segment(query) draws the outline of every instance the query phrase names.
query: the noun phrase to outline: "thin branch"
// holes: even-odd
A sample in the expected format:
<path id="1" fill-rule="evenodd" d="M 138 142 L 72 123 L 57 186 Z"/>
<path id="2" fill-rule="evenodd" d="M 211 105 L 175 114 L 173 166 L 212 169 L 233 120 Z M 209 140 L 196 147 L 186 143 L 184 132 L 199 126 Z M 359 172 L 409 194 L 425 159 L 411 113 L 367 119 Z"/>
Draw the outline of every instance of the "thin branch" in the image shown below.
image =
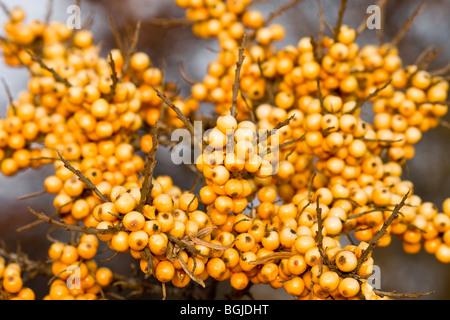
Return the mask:
<path id="1" fill-rule="evenodd" d="M 46 16 L 45 17 L 45 23 L 47 26 L 50 22 L 50 21 L 53 11 L 54 0 L 48 0 Z"/>
<path id="2" fill-rule="evenodd" d="M 305 135 L 303 135 L 297 138 L 283 143 L 273 148 L 269 149 L 265 155 L 272 153 L 273 151 L 278 149 L 278 150 L 290 145 L 304 139 L 305 137 Z"/>
<path id="3" fill-rule="evenodd" d="M 371 142 L 376 142 L 389 143 L 393 143 L 400 142 L 404 140 L 403 138 L 400 138 L 396 140 L 381 139 L 377 139 L 365 138 L 363 137 L 359 139 L 361 140 Z"/>
<path id="4" fill-rule="evenodd" d="M 248 99 L 241 91 L 241 97 L 244 102 L 244 103 L 248 110 L 249 111 L 250 119 L 253 123 L 257 123 L 256 114 L 255 116 L 255 111 L 248 101 Z"/>
<path id="5" fill-rule="evenodd" d="M 316 0 L 318 6 L 319 12 L 319 29 L 318 36 L 319 44 L 321 47 L 326 25 L 325 14 L 323 6 L 321 0 Z"/>
<path id="6" fill-rule="evenodd" d="M 124 57 L 125 55 L 125 51 L 124 53 L 123 45 L 121 40 L 120 35 L 115 24 L 112 14 L 109 14 L 109 18 L 110 24 L 115 41 L 117 46 L 121 52 Z"/>
<path id="7" fill-rule="evenodd" d="M 436 58 L 441 50 L 443 49 L 441 46 L 440 48 L 434 49 L 425 56 L 421 62 L 416 64 L 418 66 L 418 70 L 423 70 L 427 69 L 432 60 Z"/>
<path id="8" fill-rule="evenodd" d="M 446 74 L 450 72 L 450 63 L 447 64 L 447 65 L 440 69 L 436 70 L 430 72 L 430 75 L 433 77 L 441 76 Z"/>
<path id="9" fill-rule="evenodd" d="M 39 196 L 45 194 L 46 194 L 46 190 L 44 189 L 45 190 L 40 190 L 40 191 L 24 195 L 17 198 L 17 200 L 23 200 Z"/>
<path id="10" fill-rule="evenodd" d="M 178 118 L 183 122 L 193 137 L 194 137 L 194 128 L 192 124 L 188 118 L 184 115 L 178 107 L 174 105 L 172 101 L 168 98 L 155 87 L 153 86 L 154 91 L 156 92 L 158 97 L 165 103 L 176 113 Z"/>
<path id="11" fill-rule="evenodd" d="M 22 232 L 26 230 L 30 229 L 45 222 L 46 221 L 41 220 L 37 220 L 33 222 L 25 225 L 16 229 L 16 232 Z"/>
<path id="12" fill-rule="evenodd" d="M 156 165 L 156 155 L 158 147 L 157 135 L 158 127 L 159 122 L 156 122 L 154 127 L 152 129 L 152 141 L 153 147 L 147 155 L 147 160 L 144 171 L 144 178 L 141 189 L 141 198 L 136 210 L 141 213 L 143 207 L 146 203 L 150 203 L 151 193 L 153 186 L 152 179 L 153 181 L 153 172 Z"/>
<path id="13" fill-rule="evenodd" d="M 378 244 L 379 240 L 385 235 L 389 226 L 398 216 L 401 209 L 404 205 L 410 191 L 408 191 L 403 197 L 400 203 L 396 204 L 391 214 L 387 220 L 383 224 L 382 228 L 377 231 L 366 249 L 362 251 L 362 253 L 358 260 L 357 266 L 353 272 L 355 275 L 361 267 L 363 263 L 367 259 L 369 255 L 375 248 Z"/>
<path id="14" fill-rule="evenodd" d="M 140 30 L 141 26 L 141 21 L 138 21 L 136 27 L 135 31 L 131 40 L 130 47 L 127 51 L 127 52 L 124 58 L 124 63 L 122 69 L 122 71 L 119 77 L 119 81 L 121 81 L 128 70 L 131 60 L 131 58 L 136 49 L 139 37 Z"/>
<path id="15" fill-rule="evenodd" d="M 262 137 L 265 139 L 261 141 L 267 141 L 270 136 L 276 133 L 276 131 L 289 124 L 291 120 L 295 118 L 295 114 L 283 121 L 278 123 L 274 128 L 265 132 Z M 258 142 L 260 142 L 259 137 L 258 135 Z"/>
<path id="16" fill-rule="evenodd" d="M 99 189 L 91 182 L 89 178 L 85 177 L 81 172 L 73 167 L 68 161 L 63 158 L 59 151 L 57 151 L 58 155 L 60 159 L 64 164 L 64 166 L 76 175 L 77 175 L 80 181 L 81 181 L 99 197 L 102 201 L 107 202 L 109 201 L 107 197 L 99 191 Z"/>
<path id="17" fill-rule="evenodd" d="M 442 119 L 439 119 L 439 125 L 440 125 L 448 129 L 450 129 L 450 123 Z"/>
<path id="18" fill-rule="evenodd" d="M 419 15 L 420 15 L 424 8 L 425 4 L 425 0 L 423 0 L 420 4 L 416 9 L 411 17 L 409 18 L 398 32 L 394 38 L 391 43 L 393 47 L 397 47 L 399 43 L 415 21 Z"/>
<path id="19" fill-rule="evenodd" d="M 351 110 L 346 113 L 351 114 L 353 113 L 360 108 L 368 101 L 378 95 L 379 91 L 380 92 L 390 85 L 392 81 L 392 79 L 389 79 L 382 87 L 378 88 L 373 92 L 364 98 L 363 99 L 359 99 L 357 100 L 355 105 Z"/>
<path id="20" fill-rule="evenodd" d="M 67 87 L 71 87 L 72 86 L 70 82 L 65 78 L 60 75 L 52 68 L 46 65 L 41 58 L 36 56 L 27 49 L 23 47 L 21 47 L 24 51 L 28 53 L 33 61 L 37 62 L 40 66 L 42 68 L 48 71 L 52 74 L 56 81 L 64 83 Z"/>
<path id="21" fill-rule="evenodd" d="M 318 97 L 320 104 L 322 112 L 324 112 L 326 111 L 324 105 L 324 100 L 322 91 L 320 81 L 320 77 L 317 77 L 316 81 L 317 85 Z"/>
<path id="22" fill-rule="evenodd" d="M 338 19 L 336 25 L 334 29 L 333 38 L 336 43 L 340 32 L 340 30 L 342 23 L 343 18 L 346 8 L 347 0 L 341 0 L 341 6 L 338 15 Z"/>
<path id="23" fill-rule="evenodd" d="M 108 60 L 111 70 L 111 76 L 112 82 L 110 86 L 111 90 L 109 94 L 108 93 L 108 98 L 110 98 L 114 96 L 118 82 L 119 82 L 119 78 L 117 74 L 116 66 L 111 52 L 109 52 L 109 62 Z"/>
<path id="24" fill-rule="evenodd" d="M 317 216 L 318 230 L 316 233 L 316 237 L 317 245 L 321 258 L 321 262 L 325 264 L 327 266 L 331 268 L 333 265 L 329 258 L 328 257 L 325 253 L 323 246 L 323 224 L 322 213 L 322 209 L 319 204 L 319 201 L 320 197 L 318 194 L 316 201 L 316 212 Z"/>
<path id="25" fill-rule="evenodd" d="M 276 11 L 271 13 L 267 19 L 263 22 L 264 27 L 265 26 L 272 22 L 273 20 L 281 15 L 285 12 L 297 5 L 299 3 L 303 1 L 304 0 L 292 0 L 292 1 L 283 6 L 282 6 L 277 10 Z"/>
<path id="26" fill-rule="evenodd" d="M 184 68 L 183 62 L 181 61 L 179 61 L 178 64 L 179 70 L 182 77 L 188 84 L 193 85 L 196 83 L 197 83 L 197 81 L 190 77 L 186 72 Z"/>
<path id="27" fill-rule="evenodd" d="M 122 228 L 122 224 L 120 223 L 113 227 L 109 227 L 106 229 L 99 229 L 95 228 L 69 224 L 62 221 L 56 220 L 48 216 L 41 212 L 40 213 L 35 211 L 30 207 L 27 209 L 40 220 L 44 221 L 53 226 L 60 227 L 65 229 L 69 231 L 79 232 L 89 234 L 99 234 L 104 235 L 114 233 L 118 231 Z"/>
<path id="28" fill-rule="evenodd" d="M 374 293 L 381 297 L 388 296 L 386 297 L 395 298 L 400 298 L 398 299 L 405 298 L 421 298 L 419 297 L 430 295 L 434 293 L 434 291 L 427 292 L 423 293 L 418 293 L 414 292 L 410 293 L 399 293 L 395 291 L 390 292 L 384 291 L 379 290 L 374 288 Z"/>
<path id="29" fill-rule="evenodd" d="M 313 34 L 310 37 L 310 42 L 312 46 L 312 48 L 314 59 L 317 63 L 321 64 L 322 59 L 323 55 L 323 47 L 321 42 L 323 42 L 320 40 L 316 41 Z M 321 0 L 317 0 L 319 1 Z"/>
<path id="30" fill-rule="evenodd" d="M 10 15 L 10 11 L 6 5 L 1 1 L 0 2 L 0 7 L 9 18 Z"/>
<path id="31" fill-rule="evenodd" d="M 295 255 L 297 253 L 289 251 L 285 251 L 287 252 L 276 252 L 265 255 L 252 261 L 249 261 L 249 265 L 258 265 L 265 264 L 274 260 L 289 258 Z"/>
<path id="32" fill-rule="evenodd" d="M 241 81 L 240 74 L 242 65 L 245 58 L 244 53 L 245 37 L 245 33 L 243 38 L 241 46 L 239 50 L 238 56 L 238 60 L 236 63 L 235 78 L 232 89 L 232 105 L 230 110 L 230 114 L 234 117 L 236 118 L 237 114 L 236 110 L 237 104 L 237 100 L 239 92 L 240 84 L 240 79 Z"/>
<path id="33" fill-rule="evenodd" d="M 9 87 L 7 83 L 4 78 L 1 78 L 1 80 L 3 84 L 9 100 L 11 107 L 13 111 L 14 115 L 17 115 L 17 109 L 15 104 Z"/>
<path id="34" fill-rule="evenodd" d="M 148 23 L 156 26 L 167 27 L 185 27 L 192 26 L 195 22 L 196 21 L 180 18 L 182 19 L 170 18 L 154 18 L 150 20 L 149 19 Z"/>

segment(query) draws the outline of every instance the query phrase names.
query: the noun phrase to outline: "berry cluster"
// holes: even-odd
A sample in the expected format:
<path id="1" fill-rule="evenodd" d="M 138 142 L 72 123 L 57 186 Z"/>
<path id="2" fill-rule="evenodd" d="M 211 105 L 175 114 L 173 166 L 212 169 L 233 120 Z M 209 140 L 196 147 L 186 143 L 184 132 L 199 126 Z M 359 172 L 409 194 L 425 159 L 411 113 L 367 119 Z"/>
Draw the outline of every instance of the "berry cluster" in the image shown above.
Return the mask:
<path id="1" fill-rule="evenodd" d="M 0 279 L 1 281 L 0 292 L 2 299 L 17 300 L 35 300 L 35 295 L 34 290 L 24 285 L 24 281 L 22 277 L 22 269 L 19 264 L 15 262 L 11 262 L 7 263 L 4 258 L 0 256 Z"/>
<path id="2" fill-rule="evenodd" d="M 389 246 L 393 236 L 400 238 L 407 253 L 416 253 L 423 247 L 443 263 L 450 263 L 450 199 L 443 203 L 442 212 L 415 194 L 413 183 L 402 178 L 404 161 L 412 158 L 423 133 L 436 127 L 447 111 L 448 81 L 426 71 L 423 64 L 405 66 L 393 44 L 358 46 L 356 29 L 338 23 L 332 36 L 304 37 L 295 44 L 277 48 L 274 43 L 284 38 L 285 30 L 252 6 L 251 0 L 175 0 L 178 6 L 185 9 L 195 36 L 218 39 L 219 49 L 217 60 L 210 63 L 203 81 L 193 84 L 189 99 L 179 96 L 174 85 L 164 83 L 163 74 L 144 52 L 111 50 L 107 58 L 101 57 L 92 33 L 86 30 L 71 30 L 62 23 L 26 22 L 23 9 L 12 9 L 5 27 L 6 37 L 0 39 L 6 65 L 27 67 L 31 74 L 27 89 L 15 100 L 11 97 L 6 119 L 0 119 L 0 160 L 2 173 L 9 177 L 26 168 L 52 164 L 54 171 L 43 183 L 45 192 L 54 195 L 53 204 L 57 219 L 44 216 L 47 221 L 83 233 L 76 244 L 53 243 L 48 252 L 54 279 L 44 299 L 99 299 L 114 278 L 110 269 L 98 266 L 94 259 L 101 241 L 116 253 L 128 253 L 137 260 L 144 275 L 181 289 L 194 282 L 205 287 L 205 280 L 228 281 L 235 290 L 246 290 L 253 284 L 265 284 L 281 289 L 299 299 L 382 299 L 367 281 L 375 266 L 372 252 L 375 246 Z M 190 116 L 204 103 L 212 103 L 218 116 L 195 147 L 202 148 L 194 166 L 203 183 L 198 194 L 180 189 L 169 176 L 153 177 L 156 151 L 172 129 L 186 127 L 194 136 Z M 21 282 L 20 267 L 0 261 L 3 291 L 21 298 L 35 298 Z M 80 273 L 81 286 L 69 287 L 67 282 L 73 269 Z M 366 103 L 372 103 L 373 119 L 368 119 L 362 110 Z M 358 240 L 345 245 L 342 238 L 351 236 Z"/>
<path id="3" fill-rule="evenodd" d="M 153 126 L 158 119 L 163 118 L 164 124 L 170 128 L 183 126 L 173 111 L 169 110 L 167 115 L 161 116 L 161 101 L 157 96 L 153 87 L 163 90 L 182 107 L 182 112 L 189 116 L 198 107 L 195 101 L 177 96 L 172 84 L 163 84 L 163 72 L 155 66 L 145 52 L 133 52 L 129 54 L 118 49 L 111 49 L 107 57 L 100 56 L 100 46 L 94 43 L 93 34 L 87 30 L 71 30 L 65 24 L 58 22 L 45 23 L 36 21 L 26 24 L 24 11 L 18 8 L 10 11 L 10 19 L 5 26 L 6 35 L 1 42 L 6 64 L 10 66 L 20 66 L 29 68 L 30 74 L 27 90 L 21 93 L 17 101 L 11 100 L 6 119 L 0 121 L 0 156 L 2 173 L 8 176 L 28 167 L 36 168 L 43 164 L 53 163 L 52 159 L 56 158 L 59 151 L 65 159 L 85 164 L 82 169 L 84 174 L 96 169 L 109 173 L 104 177 L 114 185 L 118 185 L 141 170 L 132 163 L 130 158 L 119 160 L 123 153 L 134 152 L 133 146 L 141 141 L 137 130 L 147 126 Z M 114 155 L 119 159 L 104 159 Z M 108 148 L 107 155 L 99 152 Z M 35 144 L 41 144 L 44 148 L 38 148 Z"/>
<path id="4" fill-rule="evenodd" d="M 55 242 L 48 248 L 48 255 L 51 260 L 51 269 L 53 277 L 48 294 L 42 299 L 47 300 L 95 300 L 103 298 L 102 290 L 113 282 L 113 273 L 108 267 L 99 267 L 94 258 L 97 253 L 97 248 L 99 244 L 99 240 L 95 235 L 89 234 L 83 234 L 76 244 L 67 244 L 60 242 Z"/>

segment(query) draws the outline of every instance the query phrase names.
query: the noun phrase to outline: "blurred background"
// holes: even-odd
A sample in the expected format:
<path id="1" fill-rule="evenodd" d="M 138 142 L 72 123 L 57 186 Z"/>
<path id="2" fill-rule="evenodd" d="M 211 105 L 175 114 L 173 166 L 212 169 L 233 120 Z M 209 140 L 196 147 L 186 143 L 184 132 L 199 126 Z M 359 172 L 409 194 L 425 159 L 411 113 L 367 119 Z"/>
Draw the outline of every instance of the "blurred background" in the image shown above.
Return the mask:
<path id="1" fill-rule="evenodd" d="M 191 78 L 199 80 L 205 75 L 208 63 L 215 60 L 217 44 L 214 40 L 197 39 L 187 26 L 163 26 L 153 22 L 155 18 L 184 18 L 184 11 L 176 6 L 173 0 L 81 0 L 81 23 L 89 23 L 97 42 L 102 42 L 104 53 L 116 46 L 108 18 L 111 13 L 120 32 L 124 34 L 134 27 L 139 19 L 143 23 L 137 48 L 148 53 L 156 66 L 164 66 L 166 81 L 176 82 L 182 95 L 188 95 L 190 86 L 180 74 L 179 63 L 183 63 L 185 71 Z M 20 196 L 42 190 L 42 183 L 45 177 L 53 172 L 49 165 L 38 170 L 29 169 L 9 178 L 0 175 L 0 238 L 11 251 L 22 250 L 32 259 L 38 260 L 46 256 L 50 242 L 44 235 L 48 229 L 47 225 L 41 224 L 29 230 L 17 232 L 18 228 L 35 221 L 35 217 L 26 209 L 29 205 L 36 211 L 51 213 L 53 209 L 50 196 L 45 195 L 25 200 L 16 200 Z M 421 299 L 450 299 L 450 267 L 438 262 L 436 258 L 423 251 L 412 256 L 403 252 L 400 242 L 395 240 L 386 248 L 377 248 L 374 253 L 375 264 L 380 268 L 381 289 L 385 291 L 412 292 L 435 292 Z M 444 199 L 450 196 L 450 128 L 439 127 L 434 130 L 427 132 L 417 146 L 415 157 L 407 163 L 408 170 L 404 178 L 413 181 L 416 193 L 426 201 L 431 201 L 440 208 Z M 413 63 L 424 49 L 432 45 L 441 49 L 439 56 L 429 65 L 429 70 L 442 69 L 450 60 L 450 38 L 447 33 L 450 28 L 450 2 L 446 0 L 428 0 L 423 11 L 398 46 L 405 65 Z M 302 37 L 318 33 L 318 6 L 315 0 L 305 0 L 273 21 L 282 24 L 286 29 L 286 38 L 277 45 L 295 44 Z M 385 43 L 391 40 L 421 2 L 416 0 L 388 0 L 385 10 L 385 20 L 381 22 Z M 195 179 L 194 174 L 184 167 L 171 164 L 168 149 L 158 148 L 156 175 L 170 174 L 177 185 L 184 189 L 190 189 Z M 368 6 L 375 4 L 376 0 L 348 0 L 343 23 L 355 28 L 368 16 L 366 12 Z M 6 79 L 14 97 L 27 86 L 28 72 L 24 69 L 11 69 L 0 62 L 0 77 Z M 22 6 L 26 11 L 29 19 L 44 19 L 49 2 L 45 0 L 2 0 L 7 7 Z M 255 286 L 251 291 L 255 299 L 292 299 L 282 290 L 274 290 L 265 286 Z M 134 261 L 125 253 L 105 263 L 117 272 L 126 274 Z M 76 1 L 59 0 L 53 2 L 52 20 L 66 21 L 69 16 L 66 9 Z M 336 21 L 340 4 L 339 0 L 322 0 L 327 22 L 333 26 Z M 266 0 L 255 6 L 267 16 L 290 0 Z M 376 30 L 366 29 L 358 39 L 358 44 L 378 43 Z M 41 299 L 47 290 L 47 280 L 38 277 L 30 283 Z M 0 118 L 5 116 L 8 99 L 4 88 L 0 88 Z M 223 298 L 230 288 L 225 284 L 220 284 L 215 298 Z M 53 237 L 65 237 L 65 233 L 61 230 L 51 233 Z M 0 10 L 0 24 L 6 23 L 7 16 Z M 98 257 L 106 260 L 112 252 L 106 252 Z M 443 120 L 450 121 L 450 115 L 446 115 Z"/>

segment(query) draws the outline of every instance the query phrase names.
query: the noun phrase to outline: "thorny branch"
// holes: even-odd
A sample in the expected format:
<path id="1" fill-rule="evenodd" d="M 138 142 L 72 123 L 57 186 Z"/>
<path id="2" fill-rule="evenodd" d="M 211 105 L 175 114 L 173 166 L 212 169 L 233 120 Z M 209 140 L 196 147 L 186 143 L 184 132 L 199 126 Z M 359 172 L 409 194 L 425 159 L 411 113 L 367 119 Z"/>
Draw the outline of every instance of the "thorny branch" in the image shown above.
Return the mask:
<path id="1" fill-rule="evenodd" d="M 230 110 L 230 114 L 234 117 L 236 118 L 237 114 L 236 110 L 237 104 L 237 100 L 239 92 L 240 82 L 241 78 L 240 77 L 241 69 L 243 62 L 245 58 L 244 54 L 245 34 L 242 40 L 242 44 L 239 50 L 238 56 L 238 60 L 236 63 L 235 78 L 232 89 L 232 104 Z"/>
<path id="2" fill-rule="evenodd" d="M 91 182 L 89 178 L 85 177 L 81 172 L 73 167 L 67 160 L 63 158 L 59 151 L 57 151 L 59 157 L 64 164 L 64 166 L 76 175 L 77 175 L 80 181 L 81 181 L 99 197 L 102 201 L 107 202 L 109 201 L 107 197 L 99 191 L 99 189 Z"/>

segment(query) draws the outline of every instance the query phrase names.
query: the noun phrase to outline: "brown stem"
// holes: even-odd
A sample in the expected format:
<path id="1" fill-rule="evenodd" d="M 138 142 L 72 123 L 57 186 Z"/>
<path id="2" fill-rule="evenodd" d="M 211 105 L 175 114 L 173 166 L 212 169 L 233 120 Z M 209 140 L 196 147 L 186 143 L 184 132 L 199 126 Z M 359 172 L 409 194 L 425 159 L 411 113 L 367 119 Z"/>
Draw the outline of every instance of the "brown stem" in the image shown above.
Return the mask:
<path id="1" fill-rule="evenodd" d="M 85 177 L 81 172 L 73 167 L 68 161 L 63 158 L 59 151 L 57 151 L 58 155 L 60 159 L 64 164 L 64 166 L 76 175 L 77 175 L 80 181 L 81 181 L 98 196 L 101 200 L 105 202 L 109 202 L 108 198 L 98 190 L 98 188 L 91 182 L 89 178 Z"/>
<path id="2" fill-rule="evenodd" d="M 147 155 L 147 160 L 144 171 L 144 178 L 141 189 L 141 198 L 136 210 L 140 213 L 146 203 L 150 203 L 151 193 L 153 186 L 152 182 L 154 169 L 156 165 L 156 155 L 158 147 L 157 135 L 158 125 L 159 122 L 156 122 L 154 127 L 152 129 L 153 133 L 152 134 L 152 141 L 153 147 Z"/>
<path id="3" fill-rule="evenodd" d="M 1 80 L 3 84 L 9 100 L 11 107 L 13 111 L 14 115 L 17 115 L 17 109 L 15 104 L 9 87 L 7 83 L 4 78 L 1 78 Z"/>
<path id="4" fill-rule="evenodd" d="M 110 13 L 109 18 L 110 24 L 113 35 L 117 46 L 121 52 L 124 57 L 125 55 L 125 54 L 120 36 L 116 26 L 112 15 Z"/>
<path id="5" fill-rule="evenodd" d="M 334 30 L 333 38 L 336 43 L 340 32 L 340 30 L 342 23 L 343 18 L 346 8 L 347 0 L 341 0 L 341 6 L 338 15 L 338 19 L 335 27 Z"/>
<path id="6" fill-rule="evenodd" d="M 136 49 L 139 37 L 139 34 L 141 26 L 141 22 L 139 21 L 138 20 L 135 31 L 131 40 L 130 47 L 127 51 L 127 52 L 124 58 L 124 63 L 122 69 L 122 71 L 119 77 L 119 81 L 121 81 L 126 73 L 127 73 L 131 60 L 131 58 Z"/>
<path id="7" fill-rule="evenodd" d="M 281 15 L 285 12 L 292 8 L 299 3 L 303 1 L 304 0 L 292 0 L 292 1 L 283 6 L 282 6 L 277 10 L 269 15 L 269 17 L 264 21 L 263 25 L 265 26 L 269 24 L 276 18 Z"/>
<path id="8" fill-rule="evenodd" d="M 157 88 L 153 86 L 153 90 L 156 92 L 158 97 L 166 104 L 176 113 L 178 118 L 184 123 L 186 127 L 189 131 L 192 136 L 193 138 L 194 136 L 194 128 L 192 124 L 189 119 L 185 116 L 177 106 L 175 106 L 171 100 L 157 89 Z"/>
<path id="9" fill-rule="evenodd" d="M 169 27 L 184 27 L 191 26 L 196 22 L 191 20 L 185 19 L 165 18 L 154 18 L 148 21 L 148 23 L 149 23 L 156 26 Z"/>
<path id="10" fill-rule="evenodd" d="M 196 83 L 198 82 L 192 78 L 188 75 L 187 74 L 184 68 L 182 61 L 179 61 L 178 65 L 180 73 L 182 77 L 188 84 L 192 85 Z"/>
<path id="11" fill-rule="evenodd" d="M 410 293 L 399 293 L 395 291 L 390 292 L 384 291 L 382 291 L 378 289 L 373 289 L 374 293 L 381 297 L 388 296 L 386 297 L 397 298 L 421 298 L 419 297 L 430 295 L 434 293 L 434 291 L 432 291 L 424 293 L 418 293 L 414 292 Z"/>
<path id="12" fill-rule="evenodd" d="M 396 204 L 391 214 L 387 220 L 383 224 L 382 228 L 377 231 L 374 236 L 370 242 L 368 247 L 364 250 L 363 250 L 361 255 L 358 259 L 357 265 L 353 273 L 357 274 L 357 272 L 361 267 L 364 262 L 372 251 L 374 250 L 382 236 L 385 235 L 390 224 L 396 219 L 408 196 L 410 191 L 408 191 L 404 196 L 400 202 L 400 203 Z"/>
<path id="13" fill-rule="evenodd" d="M 99 229 L 91 227 L 86 227 L 77 225 L 73 225 L 60 221 L 54 219 L 48 216 L 43 213 L 39 213 L 35 211 L 30 207 L 27 209 L 40 220 L 44 221 L 53 226 L 60 227 L 70 231 L 80 232 L 88 234 L 100 234 L 104 235 L 107 234 L 114 233 L 120 230 L 123 225 L 120 223 L 114 227 L 109 227 L 106 229 Z"/>
<path id="14" fill-rule="evenodd" d="M 51 16 L 53 12 L 53 8 L 54 0 L 48 0 L 46 16 L 45 17 L 45 23 L 47 26 L 50 22 Z"/>
<path id="15" fill-rule="evenodd" d="M 42 68 L 50 72 L 56 81 L 64 83 L 67 87 L 71 87 L 72 86 L 70 82 L 59 74 L 52 68 L 46 65 L 41 58 L 36 56 L 27 49 L 21 46 L 22 49 L 30 55 L 31 59 L 39 64 L 41 68 Z"/>
<path id="16" fill-rule="evenodd" d="M 243 37 L 241 46 L 239 50 L 238 56 L 238 60 L 236 63 L 235 78 L 232 89 L 232 103 L 231 107 L 230 112 L 231 115 L 236 118 L 237 114 L 236 110 L 237 104 L 237 100 L 239 92 L 240 82 L 241 78 L 240 77 L 241 69 L 243 62 L 245 58 L 244 53 L 245 35 L 244 33 L 244 37 Z"/>
<path id="17" fill-rule="evenodd" d="M 425 5 L 425 0 L 423 0 L 420 4 L 416 9 L 411 17 L 407 19 L 407 20 L 400 30 L 398 32 L 394 38 L 391 43 L 393 47 L 397 47 L 399 43 L 410 28 L 413 23 L 423 10 Z"/>
<path id="18" fill-rule="evenodd" d="M 268 254 L 249 262 L 250 265 L 257 265 L 266 264 L 266 263 L 271 261 L 276 260 L 287 258 L 289 258 L 295 255 L 297 253 L 291 252 L 286 252 L 276 252 Z"/>
<path id="19" fill-rule="evenodd" d="M 391 79 L 385 83 L 382 87 L 378 88 L 373 92 L 364 98 L 362 99 L 358 99 L 354 107 L 348 112 L 346 113 L 351 114 L 353 113 L 360 108 L 368 101 L 374 97 L 377 96 L 379 92 L 383 90 L 388 86 L 389 86 L 392 81 L 392 79 Z"/>

